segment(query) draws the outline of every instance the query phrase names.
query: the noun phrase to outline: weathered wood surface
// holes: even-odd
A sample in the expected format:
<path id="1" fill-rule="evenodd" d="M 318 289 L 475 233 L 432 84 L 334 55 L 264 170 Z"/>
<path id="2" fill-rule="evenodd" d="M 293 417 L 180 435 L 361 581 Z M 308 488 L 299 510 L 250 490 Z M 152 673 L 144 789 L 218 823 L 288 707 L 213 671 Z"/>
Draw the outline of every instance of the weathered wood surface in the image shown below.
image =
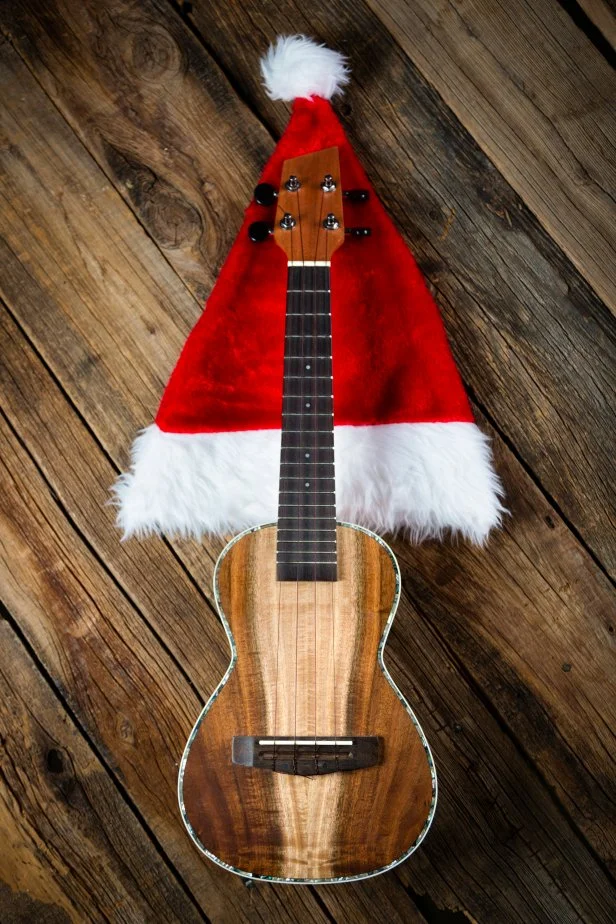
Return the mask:
<path id="1" fill-rule="evenodd" d="M 2 424 L 3 480 L 0 485 L 7 509 L 2 521 L 2 543 L 13 551 L 3 576 L 7 605 L 54 680 L 115 772 L 164 850 L 208 915 L 223 920 L 244 920 L 239 880 L 198 860 L 180 829 L 174 791 L 175 765 L 190 725 L 186 714 L 197 709 L 194 694 L 127 597 L 122 595 L 73 527 L 51 489 L 12 432 Z M 556 920 L 609 920 L 609 909 L 616 896 L 601 867 L 580 840 L 537 776 L 481 699 L 472 690 L 431 628 L 403 601 L 399 625 L 406 625 L 408 638 L 393 636 L 389 659 L 395 678 L 416 704 L 441 769 L 440 819 L 413 865 L 389 877 L 388 889 L 414 913 L 410 897 L 400 892 L 402 883 L 442 907 L 462 907 L 478 919 L 541 921 L 550 907 Z M 256 892 L 267 908 L 258 912 L 278 920 L 280 896 L 271 886 Z M 310 891 L 283 889 L 285 910 L 292 918 L 291 902 L 309 902 Z M 468 878 L 469 857 L 473 869 L 489 871 L 480 893 Z M 348 886 L 361 895 L 364 883 Z M 318 916 L 318 909 L 306 909 L 303 913 Z M 509 870 L 504 880 L 498 870 Z"/>
<path id="2" fill-rule="evenodd" d="M 579 0 L 579 4 L 590 20 L 599 31 L 599 32 L 613 48 L 616 48 L 616 9 L 613 0 Z"/>
<path id="3" fill-rule="evenodd" d="M 202 702 L 177 662 L 166 652 L 148 623 L 72 525 L 63 508 L 4 420 L 0 425 L 2 467 L 0 488 L 6 506 L 1 523 L 3 547 L 12 551 L 3 563 L 2 583 L 6 604 L 59 690 L 107 762 L 107 767 L 130 795 L 131 802 L 145 820 L 159 845 L 209 919 L 254 921 L 278 915 L 280 900 L 268 890 L 258 893 L 247 907 L 242 881 L 201 860 L 181 830 L 176 795 L 176 781 L 179 756 Z M 282 920 L 301 919 L 304 914 L 318 921 L 326 919 L 309 891 L 291 892 Z M 185 612 L 177 610 L 176 625 L 180 628 Z"/>
<path id="4" fill-rule="evenodd" d="M 613 232 L 614 209 L 613 194 L 616 187 L 615 128 L 611 114 L 616 94 L 616 75 L 599 50 L 579 29 L 572 29 L 570 16 L 556 0 L 511 0 L 505 4 L 488 0 L 463 4 L 450 0 L 436 4 L 427 0 L 407 4 L 398 0 L 367 0 L 370 6 L 428 82 L 432 85 L 601 298 L 616 312 L 616 256 Z"/>
<path id="5" fill-rule="evenodd" d="M 159 347 L 180 342 L 185 332 L 162 309 L 176 296 L 186 296 L 187 311 L 193 308 L 185 289 L 177 286 L 174 275 L 157 271 L 152 247 L 136 224 L 122 214 L 120 223 L 115 217 L 120 202 L 94 165 L 85 161 L 80 147 L 70 149 L 71 135 L 50 105 L 39 111 L 36 122 L 45 129 L 37 148 L 29 144 L 30 157 L 36 160 L 30 172 L 24 173 L 20 164 L 7 163 L 8 190 L 14 204 L 9 240 L 13 251 L 36 254 L 37 266 L 27 268 L 8 253 L 5 258 L 5 296 L 43 355 L 116 464 L 124 460 L 131 437 L 143 423 L 144 405 L 154 409 L 158 394 L 156 380 L 168 356 Z M 491 558 L 464 550 L 467 562 L 477 558 L 482 567 L 472 588 L 490 587 L 492 596 L 470 600 L 472 606 L 480 605 L 493 632 L 500 633 L 503 606 L 517 611 L 519 604 L 518 580 L 533 585 L 533 599 L 542 601 L 539 614 L 543 611 L 546 581 L 541 571 L 516 579 L 508 576 L 520 571 L 515 538 L 497 583 Z M 581 760 L 574 759 L 576 786 L 562 783 L 562 759 L 579 754 L 580 730 L 572 748 L 557 737 L 551 750 L 540 736 L 534 755 L 549 771 L 547 775 L 565 794 L 579 823 L 605 843 L 606 834 L 578 804 L 582 792 L 591 803 L 596 784 Z M 126 568 L 126 552 L 118 546 L 109 508 L 106 526 L 96 513 L 115 474 L 110 466 L 95 493 L 87 497 L 88 512 L 81 527 L 118 574 L 118 568 Z M 584 555 L 571 610 L 575 616 L 572 631 L 583 638 L 589 611 L 597 622 L 604 619 L 610 604 L 609 585 L 601 576 L 588 580 L 589 558 Z M 150 569 L 160 575 L 163 590 L 177 583 L 177 568 L 170 573 L 160 567 L 160 543 L 128 543 L 128 555 L 139 560 L 140 585 L 135 592 L 142 608 L 145 594 L 157 592 L 145 587 Z M 145 339 L 138 363 L 127 370 L 125 350 L 118 351 L 118 334 L 127 324 L 127 305 L 135 305 L 157 333 Z M 194 628 L 175 637 L 173 620 L 167 625 L 163 641 L 196 671 L 208 655 L 197 619 Z M 543 649 L 563 646 L 558 620 L 559 598 L 552 599 L 553 620 L 540 622 L 543 640 L 527 645 L 532 678 L 543 670 Z M 211 585 L 212 569 L 218 547 L 212 545 L 206 558 L 191 544 L 179 542 L 180 555 L 207 593 Z M 554 692 L 550 682 L 541 689 L 541 707 L 565 715 L 566 727 L 576 729 L 577 706 Z M 29 186 L 31 171 L 44 178 L 46 189 L 60 189 L 69 172 L 74 189 L 64 190 L 61 208 L 53 196 L 40 196 L 32 202 Z M 599 634 L 588 642 L 587 675 L 600 668 L 607 676 L 609 651 Z M 510 485 L 504 469 L 507 491 L 514 499 L 534 491 L 531 480 L 512 464 L 517 474 Z M 524 724 L 527 715 L 512 712 L 507 691 L 495 694 L 508 721 Z M 85 265 L 73 245 L 74 227 L 90 244 L 91 259 Z M 59 132 L 67 167 L 58 168 L 47 146 Z M 585 744 L 598 767 L 604 761 L 605 743 L 600 737 Z M 109 264 L 119 267 L 124 286 L 116 293 L 104 269 Z M 594 705 L 587 708 L 599 710 L 604 698 L 600 686 L 583 690 Z M 140 285 L 143 264 L 151 275 L 151 285 L 160 298 L 151 297 Z M 38 234 L 36 238 L 18 217 L 28 207 Z M 515 638 L 511 648 L 500 656 L 521 667 Z M 78 297 L 67 299 L 65 282 L 67 270 Z M 468 604 L 457 602 L 458 619 L 465 625 Z M 513 518 L 512 529 L 526 531 L 526 521 Z M 551 544 L 552 534 L 538 516 L 536 521 Z M 81 189 L 99 191 L 83 203 Z M 481 681 L 491 690 L 496 670 Z M 546 504 L 544 514 L 559 522 L 557 514 Z M 35 441 L 41 428 L 32 424 L 30 440 Z M 22 115 L 34 135 L 33 115 Z M 128 291 L 127 282 L 136 274 L 135 292 Z M 49 229 L 43 248 L 38 241 L 43 229 Z M 53 332 L 57 330 L 64 332 L 60 344 Z M 577 542 L 570 536 L 572 547 L 581 555 Z M 603 589 L 596 604 L 597 584 Z M 93 262 L 93 254 L 100 254 L 99 263 Z M 198 612 L 194 596 L 191 611 Z M 613 844 L 606 856 L 613 857 Z M 224 640 L 216 649 L 224 651 Z M 68 460 L 79 456 L 69 452 Z"/>
<path id="6" fill-rule="evenodd" d="M 0 732 L 2 743 L 2 787 L 0 799 L 0 824 L 4 835 L 0 861 L 2 921 L 72 922 L 122 920 L 136 923 L 160 921 L 201 922 L 202 915 L 157 851 L 98 758 L 53 693 L 8 623 L 0 621 Z"/>
<path id="7" fill-rule="evenodd" d="M 329 24 L 316 3 L 312 24 L 284 5 L 200 6 L 192 16 L 252 113 L 174 9 L 162 3 L 101 7 L 26 3 L 3 13 L 25 65 L 5 45 L 1 52 L 6 96 L 4 295 L 11 316 L 2 326 L 2 401 L 10 424 L 2 457 L 9 476 L 2 523 L 8 610 L 123 792 L 129 815 L 134 811 L 203 913 L 214 920 L 369 920 L 385 914 L 392 920 L 433 920 L 440 909 L 481 921 L 609 920 L 613 893 L 604 872 L 614 855 L 609 689 L 614 605 L 610 582 L 579 539 L 580 534 L 603 565 L 609 565 L 612 461 L 606 435 L 613 326 L 608 313 L 420 78 L 376 19 L 362 5 L 330 7 Z M 299 27 L 336 42 L 346 31 L 357 79 L 341 107 L 352 140 L 435 286 L 463 373 L 496 429 L 496 449 L 513 516 L 487 551 L 396 543 L 407 593 L 389 647 L 396 680 L 414 702 L 441 767 L 441 804 L 426 846 L 395 875 L 338 890 L 261 887 L 247 896 L 237 879 L 202 862 L 183 834 L 174 799 L 175 766 L 190 725 L 227 663 L 225 640 L 208 599 L 218 543 L 119 543 L 103 501 L 135 431 L 150 419 L 172 364 L 226 253 L 250 189 L 273 140 L 286 121 L 285 107 L 267 101 L 258 86 L 256 58 L 273 32 Z M 362 61 L 363 33 L 382 50 L 382 80 Z M 389 179 L 409 173 L 399 151 L 410 152 L 416 169 L 392 194 Z M 77 883 L 56 887 L 57 904 L 70 906 Z M 378 115 L 379 98 L 398 82 L 388 99 L 390 126 Z"/>

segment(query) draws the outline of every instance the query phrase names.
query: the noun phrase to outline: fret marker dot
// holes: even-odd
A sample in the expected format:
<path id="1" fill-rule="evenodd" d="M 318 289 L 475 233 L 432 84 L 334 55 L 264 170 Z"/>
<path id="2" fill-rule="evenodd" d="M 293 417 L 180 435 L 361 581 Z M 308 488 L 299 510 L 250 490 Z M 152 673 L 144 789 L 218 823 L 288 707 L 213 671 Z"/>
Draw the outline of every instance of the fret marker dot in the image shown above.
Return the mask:
<path id="1" fill-rule="evenodd" d="M 310 402 L 307 402 L 305 405 L 306 408 L 310 408 Z"/>
<path id="2" fill-rule="evenodd" d="M 308 364 L 304 367 L 308 370 L 310 370 L 312 365 Z"/>
<path id="3" fill-rule="evenodd" d="M 306 453 L 305 456 L 307 458 L 311 457 L 310 456 L 310 453 Z"/>
<path id="4" fill-rule="evenodd" d="M 305 484 L 305 487 L 309 487 L 310 485 L 309 481 L 308 483 L 307 481 Z"/>

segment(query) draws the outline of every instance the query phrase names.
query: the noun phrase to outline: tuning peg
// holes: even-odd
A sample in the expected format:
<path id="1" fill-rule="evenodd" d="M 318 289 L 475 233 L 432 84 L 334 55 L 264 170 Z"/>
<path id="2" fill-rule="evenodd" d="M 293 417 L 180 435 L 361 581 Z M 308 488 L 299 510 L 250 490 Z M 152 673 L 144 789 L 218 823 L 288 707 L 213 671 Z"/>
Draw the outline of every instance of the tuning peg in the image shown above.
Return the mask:
<path id="1" fill-rule="evenodd" d="M 278 194 L 276 190 L 271 184 L 265 183 L 259 183 L 254 190 L 254 198 L 257 204 L 268 207 L 275 203 Z"/>
<path id="2" fill-rule="evenodd" d="M 258 221 L 250 224 L 248 230 L 248 234 L 251 241 L 259 243 L 267 239 L 273 232 L 273 225 L 270 223 L 262 221 Z"/>
<path id="3" fill-rule="evenodd" d="M 343 192 L 343 196 L 349 200 L 350 202 L 359 203 L 359 204 L 364 203 L 369 200 L 369 191 L 365 189 L 351 189 Z"/>
<path id="4" fill-rule="evenodd" d="M 371 236 L 371 227 L 345 227 L 345 233 L 353 237 L 361 238 Z"/>

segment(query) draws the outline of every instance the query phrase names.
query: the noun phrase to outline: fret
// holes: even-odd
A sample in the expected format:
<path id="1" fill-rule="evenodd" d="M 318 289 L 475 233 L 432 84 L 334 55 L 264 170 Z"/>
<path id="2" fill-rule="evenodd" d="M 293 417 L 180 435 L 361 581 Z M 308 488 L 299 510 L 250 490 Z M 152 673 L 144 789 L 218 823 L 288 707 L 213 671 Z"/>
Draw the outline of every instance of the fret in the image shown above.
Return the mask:
<path id="1" fill-rule="evenodd" d="M 330 494 L 333 495 L 335 494 L 335 491 L 326 491 L 328 492 L 319 491 L 319 497 Z M 291 494 L 296 495 L 301 492 L 295 491 L 288 491 L 282 490 L 279 494 Z M 304 493 L 309 493 L 311 490 L 311 488 L 306 488 Z"/>
<path id="2" fill-rule="evenodd" d="M 315 550 L 306 553 L 306 556 L 295 556 L 290 553 L 287 555 L 279 555 L 277 565 L 282 566 L 289 564 L 323 564 L 332 565 L 336 564 L 337 554 L 335 550 L 325 553 Z M 319 580 L 320 578 L 315 574 L 308 576 L 308 580 Z"/>
<path id="3" fill-rule="evenodd" d="M 283 449 L 303 449 L 302 458 L 308 462 L 312 459 L 313 462 L 331 462 L 334 460 L 329 458 L 325 459 L 320 458 L 321 454 L 335 451 L 333 445 L 327 446 L 323 445 L 315 447 L 312 443 L 306 443 L 305 446 L 295 445 L 292 440 L 290 445 L 283 443 Z M 283 441 L 286 434 L 291 435 L 288 430 L 283 430 L 282 435 Z"/>
<path id="4" fill-rule="evenodd" d="M 294 461 L 282 460 L 280 465 L 307 465 L 305 466 L 313 465 L 325 465 L 334 466 L 334 461 L 324 462 L 311 462 L 307 460 L 306 462 L 302 461 Z"/>
<path id="5" fill-rule="evenodd" d="M 336 545 L 336 539 L 310 539 L 307 541 L 311 544 L 317 543 L 320 545 Z M 278 539 L 278 546 L 285 545 L 289 545 L 289 543 L 293 545 L 293 541 L 290 539 Z"/>
<path id="6" fill-rule="evenodd" d="M 319 476 L 315 475 L 311 477 L 311 481 L 328 481 L 333 484 L 335 480 L 333 476 Z M 303 481 L 308 475 L 299 475 L 295 476 L 283 476 L 282 480 L 287 481 Z"/>
<path id="7" fill-rule="evenodd" d="M 287 293 L 299 293 L 303 294 L 310 293 L 330 293 L 330 289 L 311 289 L 307 288 L 305 289 L 287 289 Z"/>
<path id="8" fill-rule="evenodd" d="M 332 528 L 331 526 L 304 526 L 304 532 L 311 533 L 332 533 L 336 534 L 336 528 Z M 278 533 L 297 533 L 297 526 L 278 526 Z"/>
<path id="9" fill-rule="evenodd" d="M 288 283 L 289 287 L 297 287 L 301 288 L 305 285 L 316 285 L 326 288 L 329 286 L 329 262 L 316 264 L 305 261 L 296 261 L 293 263 L 289 263 L 288 274 Z"/>
<path id="10" fill-rule="evenodd" d="M 319 556 L 324 559 L 336 560 L 337 551 L 335 548 L 327 549 L 306 549 L 300 550 L 297 548 L 293 549 L 278 550 L 280 555 L 287 562 L 299 559 L 312 558 Z"/>
<path id="11" fill-rule="evenodd" d="M 330 399 L 323 402 L 329 410 L 332 406 L 333 395 L 330 391 L 326 393 L 316 395 L 312 394 L 295 395 L 285 394 L 283 397 L 283 402 L 294 401 L 301 398 L 305 401 L 310 401 L 322 399 Z"/>
<path id="12" fill-rule="evenodd" d="M 315 565 L 328 564 L 335 565 L 337 562 L 336 557 L 330 557 L 330 559 L 321 559 L 318 561 L 311 559 L 295 559 L 280 561 L 279 564 L 284 565 Z M 315 579 L 310 573 L 304 579 L 306 580 Z"/>
<path id="13" fill-rule="evenodd" d="M 331 467 L 334 465 L 333 454 L 335 448 L 331 447 L 326 451 L 332 455 L 328 458 L 322 458 L 320 454 L 315 458 L 306 459 L 305 454 L 300 447 L 292 446 L 283 446 L 281 456 L 281 465 L 298 465 L 303 466 L 303 472 L 306 473 L 310 470 L 312 466 L 320 466 L 327 465 Z M 297 458 L 297 452 L 301 452 L 302 459 Z M 293 455 L 293 459 L 288 457 Z M 325 452 L 325 449 L 320 452 Z"/>
<path id="14" fill-rule="evenodd" d="M 285 356 L 284 361 L 285 364 L 298 363 L 298 369 L 288 370 L 294 374 L 299 372 L 301 367 L 301 373 L 312 373 L 303 377 L 308 380 L 312 378 L 317 374 L 331 374 L 331 356 L 327 355 L 321 355 L 305 354 L 303 355 L 297 355 Z"/>
<path id="15" fill-rule="evenodd" d="M 318 559 L 323 562 L 335 562 L 338 551 L 334 548 L 323 548 L 311 547 L 309 548 L 304 548 L 303 552 L 299 554 L 292 549 L 278 549 L 278 564 L 282 563 L 297 562 L 298 559 L 305 560 Z"/>
<path id="16" fill-rule="evenodd" d="M 332 393 L 332 382 L 331 377 L 313 379 L 308 382 L 301 377 L 295 379 L 285 376 L 283 406 L 284 410 L 302 409 L 305 405 L 299 402 L 318 400 L 320 410 L 333 410 Z"/>
<path id="17" fill-rule="evenodd" d="M 301 502 L 295 503 L 281 502 L 279 506 L 280 516 L 283 517 L 288 516 L 293 519 L 296 515 L 286 515 L 282 512 L 284 509 L 299 510 L 303 510 L 307 509 L 314 510 L 336 510 L 336 506 L 333 502 L 321 503 L 310 503 L 302 501 Z"/>
<path id="18" fill-rule="evenodd" d="M 317 561 L 312 558 L 302 559 L 286 559 L 278 562 L 281 564 L 289 564 L 293 565 L 300 564 L 336 564 L 336 556 L 330 556 L 327 560 L 322 558 Z"/>

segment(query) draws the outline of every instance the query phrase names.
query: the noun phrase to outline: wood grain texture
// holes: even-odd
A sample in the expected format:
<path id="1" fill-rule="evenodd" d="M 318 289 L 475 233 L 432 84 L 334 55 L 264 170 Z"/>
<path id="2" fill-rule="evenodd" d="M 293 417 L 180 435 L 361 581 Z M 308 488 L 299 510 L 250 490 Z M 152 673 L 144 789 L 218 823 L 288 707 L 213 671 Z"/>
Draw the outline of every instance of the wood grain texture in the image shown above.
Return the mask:
<path id="1" fill-rule="evenodd" d="M 0 622 L 0 736 L 2 751 L 2 771 L 0 775 L 0 827 L 3 833 L 3 846 L 0 852 L 0 879 L 6 886 L 0 890 L 0 918 L 7 924 L 18 921 L 71 922 L 120 920 L 136 924 L 159 921 L 194 922 L 202 920 L 200 912 L 155 849 L 148 836 L 99 761 L 51 691 L 7 621 Z"/>
<path id="2" fill-rule="evenodd" d="M 76 134 L 90 149 L 105 176 L 134 211 L 151 238 L 200 303 L 208 295 L 241 223 L 246 192 L 255 186 L 255 160 L 263 164 L 269 155 L 269 135 L 255 119 L 245 119 L 245 106 L 229 89 L 225 78 L 166 0 L 149 0 L 145 5 L 126 0 L 76 5 L 69 0 L 26 0 L 0 21 Z M 184 293 L 172 310 L 181 314 L 189 293 Z M 48 54 L 52 71 L 40 67 Z M 225 125 L 219 124 L 222 111 Z"/>
<path id="3" fill-rule="evenodd" d="M 565 806 L 576 827 L 611 868 L 616 870 L 616 775 L 614 738 L 616 693 L 615 659 L 615 599 L 613 586 L 588 555 L 582 554 L 578 543 L 525 474 L 521 466 L 495 441 L 496 459 L 510 498 L 510 513 L 500 534 L 493 536 L 486 553 L 466 545 L 449 549 L 446 555 L 437 543 L 417 548 L 395 539 L 391 545 L 398 559 L 406 594 L 458 655 L 467 670 L 495 706 L 519 746 Z M 408 638 L 408 623 L 399 620 L 395 637 Z M 479 424 L 493 436 L 485 421 Z"/>
<path id="4" fill-rule="evenodd" d="M 612 0 L 579 0 L 579 4 L 590 20 L 597 28 L 607 40 L 613 48 L 616 48 L 616 8 Z"/>
<path id="5" fill-rule="evenodd" d="M 378 664 L 379 643 L 397 598 L 397 577 L 391 555 L 384 545 L 364 531 L 338 525 L 338 580 L 334 582 L 276 582 L 276 526 L 247 533 L 225 549 L 217 570 L 217 591 L 221 613 L 227 618 L 238 659 L 227 682 L 201 717 L 191 738 L 179 782 L 186 818 L 200 845 L 228 866 L 266 878 L 309 880 L 359 877 L 386 868 L 411 851 L 430 822 L 436 797 L 436 781 L 424 739 Z M 231 740 L 235 734 L 279 738 L 377 736 L 383 741 L 383 756 L 377 765 L 356 771 L 305 777 L 234 765 L 230 761 Z"/>
<path id="6" fill-rule="evenodd" d="M 616 135 L 611 111 L 616 90 L 616 79 L 612 68 L 556 0 L 516 0 L 506 3 L 483 0 L 468 3 L 392 0 L 367 0 L 369 6 L 395 37 L 407 55 L 470 132 L 489 157 L 600 297 L 616 312 L 616 251 L 613 230 L 615 216 L 613 192 L 616 187 Z"/>
<path id="7" fill-rule="evenodd" d="M 508 441 L 495 434 L 495 449 L 514 516 L 486 551 L 431 545 L 416 550 L 397 542 L 405 589 L 386 657 L 395 679 L 417 705 L 441 771 L 441 806 L 429 837 L 410 863 L 374 880 L 313 890 L 262 886 L 247 895 L 237 878 L 202 862 L 184 834 L 166 784 L 200 701 L 214 689 L 226 664 L 224 633 L 195 585 L 208 595 L 219 543 L 175 543 L 178 559 L 161 542 L 116 546 L 110 512 L 100 505 L 134 433 L 154 412 L 163 384 L 227 246 L 271 138 L 219 73 L 208 51 L 165 4 L 100 8 L 11 8 L 10 35 L 26 61 L 6 82 L 5 105 L 23 110 L 5 125 L 11 145 L 3 150 L 11 201 L 3 279 L 4 294 L 18 325 L 3 346 L 5 409 L 17 436 L 16 455 L 2 454 L 16 470 L 23 451 L 30 489 L 2 495 L 33 542 L 4 533 L 3 557 L 24 588 L 5 602 L 87 727 L 93 710 L 97 746 L 210 920 L 438 920 L 439 911 L 484 921 L 611 921 L 614 895 L 601 863 L 613 858 L 610 745 L 607 721 L 614 604 L 611 586 L 567 524 L 572 522 L 601 557 L 612 541 L 603 508 L 614 473 L 609 453 L 604 348 L 611 329 L 608 317 L 457 124 L 435 94 L 430 94 L 375 18 L 336 2 L 319 25 L 287 4 L 263 6 L 269 21 L 253 6 L 199 5 L 193 17 L 244 97 L 277 133 L 287 120 L 284 106 L 266 102 L 258 86 L 255 59 L 276 30 L 322 30 L 323 40 L 348 37 L 355 73 L 342 113 L 353 143 L 432 281 L 466 378 Z M 118 685 L 141 656 L 118 657 L 128 624 L 152 651 L 143 686 L 154 683 L 156 706 L 185 709 L 180 730 L 157 740 L 166 766 L 124 748 L 125 736 L 146 721 L 124 696 L 122 722 L 104 720 L 105 696 L 118 705 Z M 88 651 L 91 635 L 72 635 L 72 597 L 89 612 L 65 577 L 77 558 L 80 572 L 96 571 L 94 594 L 112 630 L 95 653 L 116 667 L 84 675 L 68 666 Z M 181 73 L 156 83 L 144 58 L 162 68 L 169 34 L 183 50 Z M 185 200 L 208 216 L 197 244 L 177 219 Z M 225 151 L 217 142 L 230 120 L 241 150 Z M 387 104 L 395 133 L 382 126 L 369 101 Z M 86 146 L 79 144 L 40 87 L 45 87 Z M 401 108 L 392 92 L 401 86 L 417 105 Z M 50 503 L 48 521 L 37 516 L 37 503 Z M 362 36 L 371 36 L 364 70 Z M 113 156 L 126 145 L 131 157 Z M 383 95 L 378 73 L 392 93 Z"/>

